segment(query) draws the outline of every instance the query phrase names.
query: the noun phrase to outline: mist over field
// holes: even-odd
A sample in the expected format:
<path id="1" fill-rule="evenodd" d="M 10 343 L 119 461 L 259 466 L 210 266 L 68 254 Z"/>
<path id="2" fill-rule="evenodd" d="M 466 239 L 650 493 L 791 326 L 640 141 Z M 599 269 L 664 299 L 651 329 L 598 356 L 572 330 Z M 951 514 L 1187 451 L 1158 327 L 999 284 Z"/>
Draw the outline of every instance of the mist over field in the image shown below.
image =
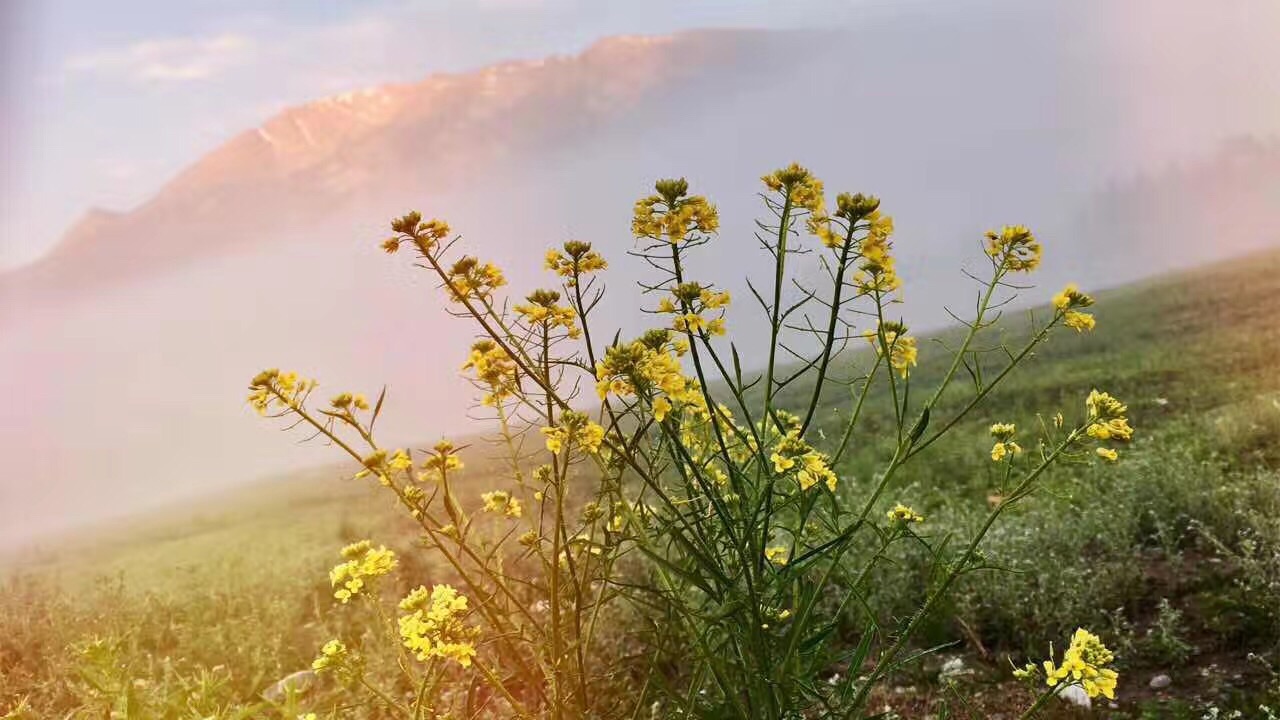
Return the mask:
<path id="1" fill-rule="evenodd" d="M 630 205 L 660 177 L 682 176 L 719 206 L 724 226 L 694 272 L 726 281 L 737 301 L 728 318 L 748 338 L 761 327 L 740 275 L 766 272 L 752 234 L 760 174 L 795 160 L 811 166 L 832 191 L 874 192 L 896 220 L 898 264 L 905 283 L 907 323 L 924 330 L 948 323 L 942 304 L 967 309 L 974 290 L 956 267 L 981 263 L 981 232 L 1009 222 L 1030 225 L 1044 241 L 1046 262 L 1026 303 L 1041 303 L 1068 279 L 1093 289 L 1280 244 L 1280 6 L 1270 2 L 1170 3 L 1147 1 L 875 4 L 846 24 L 786 30 L 709 28 L 670 35 L 603 38 L 573 55 L 527 58 L 447 76 L 423 69 L 421 82 L 366 88 L 288 109 L 198 158 L 141 205 L 48 220 L 68 230 L 40 259 L 0 274 L 0 421 L 0 540 L 24 542 L 95 520 L 336 459 L 330 452 L 266 430 L 243 401 L 247 380 L 262 367 L 280 366 L 322 379 L 322 391 L 390 389 L 383 429 L 393 443 L 423 443 L 463 426 L 473 393 L 457 376 L 473 331 L 447 317 L 431 280 L 378 250 L 390 218 L 411 209 L 448 220 L 473 251 L 506 269 L 513 296 L 548 282 L 540 264 L 546 248 L 573 237 L 593 242 L 612 264 L 606 312 L 628 334 L 647 326 L 631 286 L 645 266 L 628 257 Z"/>

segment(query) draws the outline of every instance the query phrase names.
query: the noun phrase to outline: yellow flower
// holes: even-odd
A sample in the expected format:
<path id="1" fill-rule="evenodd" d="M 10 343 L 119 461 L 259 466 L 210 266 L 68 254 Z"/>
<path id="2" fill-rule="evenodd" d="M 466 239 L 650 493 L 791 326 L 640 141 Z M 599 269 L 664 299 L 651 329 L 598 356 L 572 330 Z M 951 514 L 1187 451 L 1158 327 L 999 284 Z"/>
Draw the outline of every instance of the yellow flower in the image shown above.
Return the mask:
<path id="1" fill-rule="evenodd" d="M 897 504 L 892 509 L 887 512 L 887 517 L 891 522 L 912 523 L 922 523 L 925 518 L 908 506 Z"/>
<path id="2" fill-rule="evenodd" d="M 904 379 L 908 377 L 910 367 L 917 365 L 918 355 L 918 347 L 916 338 L 906 335 L 907 327 L 901 323 L 889 321 L 882 324 L 877 331 L 868 331 L 863 335 L 876 350 L 878 354 L 884 354 L 880 336 L 884 335 L 884 345 L 889 347 L 889 362 L 891 367 L 898 372 Z"/>
<path id="3" fill-rule="evenodd" d="M 556 328 L 564 328 L 568 337 L 575 338 L 581 334 L 576 325 L 576 312 L 569 306 L 557 305 L 561 293 L 554 290 L 538 290 L 527 296 L 528 304 L 516 304 L 513 309 L 528 325 L 541 327 L 544 331 L 549 332 Z"/>
<path id="4" fill-rule="evenodd" d="M 1079 307 L 1088 307 L 1094 304 L 1094 299 L 1090 296 L 1079 291 L 1076 284 L 1072 283 L 1065 286 L 1063 290 L 1053 298 L 1053 303 L 1056 309 L 1063 311 Z"/>
<path id="5" fill-rule="evenodd" d="M 991 453 L 991 459 L 997 463 L 1010 454 L 1017 455 L 1022 452 L 1022 448 L 1012 439 L 1016 432 L 1016 426 L 1011 423 L 995 423 L 990 428 L 990 433 L 997 441 L 993 446 Z"/>
<path id="6" fill-rule="evenodd" d="M 1063 323 L 1066 327 L 1074 329 L 1078 332 L 1089 331 L 1093 330 L 1096 324 L 1096 320 L 1093 315 L 1072 310 L 1065 313 L 1063 317 Z"/>
<path id="7" fill-rule="evenodd" d="M 428 454 L 421 467 L 428 472 L 418 477 L 419 481 L 431 479 L 438 481 L 442 480 L 449 471 L 460 470 L 464 467 L 462 460 L 454 452 L 454 446 L 449 440 L 442 440 L 433 447 L 433 452 Z"/>
<path id="8" fill-rule="evenodd" d="M 483 510 L 487 512 L 502 513 L 511 518 L 518 518 L 522 516 L 522 506 L 519 500 L 512 497 L 507 491 L 490 491 L 482 494 Z"/>
<path id="9" fill-rule="evenodd" d="M 541 428 L 541 432 L 546 436 L 546 446 L 549 451 L 555 454 L 562 452 L 568 444 L 573 444 L 590 454 L 598 453 L 603 443 L 605 432 L 603 427 L 589 419 L 585 414 L 569 410 L 562 416 L 559 426 Z"/>
<path id="10" fill-rule="evenodd" d="M 321 650 L 320 655 L 312 662 L 312 668 L 318 673 L 334 670 L 342 670 L 351 656 L 344 643 L 335 638 L 325 643 Z"/>
<path id="11" fill-rule="evenodd" d="M 703 289 L 700 295 L 700 299 L 704 308 L 713 310 L 727 307 L 731 302 L 731 298 L 730 293 L 726 291 L 714 292 L 708 289 Z"/>
<path id="12" fill-rule="evenodd" d="M 794 458 L 784 456 L 775 452 L 769 457 L 773 463 L 775 472 L 780 474 L 786 472 L 795 466 L 796 462 Z"/>
<path id="13" fill-rule="evenodd" d="M 1030 272 L 1039 265 L 1042 253 L 1041 246 L 1029 229 L 1020 225 L 1003 226 L 999 232 L 989 231 L 985 234 L 987 241 L 985 245 L 986 253 L 1004 270 L 1015 272 Z"/>
<path id="14" fill-rule="evenodd" d="M 673 407 L 671 403 L 665 396 L 659 396 L 653 400 L 653 413 L 654 419 L 658 422 L 662 422 Z"/>
<path id="15" fill-rule="evenodd" d="M 1056 688 L 1062 685 L 1079 685 L 1091 699 L 1100 695 L 1113 700 L 1119 674 L 1108 667 L 1114 660 L 1114 654 L 1105 647 L 1098 636 L 1080 628 L 1073 635 L 1069 648 L 1065 651 L 1060 665 L 1054 663 L 1052 656 L 1043 663 L 1047 685 Z"/>
<path id="16" fill-rule="evenodd" d="M 809 170 L 795 163 L 785 168 L 777 170 L 761 178 L 766 187 L 775 192 L 781 192 L 795 207 L 805 209 L 813 213 L 821 213 L 824 208 L 823 185 Z"/>
<path id="17" fill-rule="evenodd" d="M 1127 419 L 1127 406 L 1112 396 L 1094 389 L 1085 401 L 1090 423 L 1085 430 L 1089 437 L 1099 441 L 1107 441 L 1111 440 L 1128 441 L 1132 438 L 1134 432 Z M 1108 461 L 1116 461 L 1117 453 L 1113 450 L 1100 447 L 1096 450 L 1098 455 Z"/>
<path id="18" fill-rule="evenodd" d="M 815 451 L 810 451 L 799 457 L 803 466 L 797 474 L 797 480 L 802 490 L 807 490 L 819 482 L 823 482 L 830 491 L 834 492 L 837 485 L 837 477 L 827 464 L 827 460 L 825 456 Z"/>
<path id="19" fill-rule="evenodd" d="M 785 546 L 772 546 L 765 549 L 765 559 L 778 566 L 785 566 L 789 561 L 790 550 Z"/>
<path id="20" fill-rule="evenodd" d="M 702 317 L 695 313 L 687 313 L 682 315 L 677 315 L 673 320 L 673 329 L 682 332 L 687 332 L 696 334 L 704 328 L 704 321 Z"/>
<path id="21" fill-rule="evenodd" d="M 678 356 L 682 351 L 682 345 L 672 341 L 669 330 L 658 329 L 649 331 L 639 339 L 630 343 L 612 345 L 606 349 L 604 358 L 598 362 L 596 368 L 597 391 L 602 401 L 610 394 L 625 397 L 635 394 L 636 387 L 659 390 L 676 402 L 701 402 L 701 392 L 691 392 L 697 386 L 682 374 Z"/>
<path id="22" fill-rule="evenodd" d="M 399 631 L 403 643 L 421 662 L 436 657 L 453 660 L 463 667 L 469 667 L 476 653 L 473 641 L 479 631 L 465 626 L 464 621 L 468 611 L 468 599 L 449 585 L 435 585 L 429 593 L 423 585 L 414 590 L 399 603 L 400 610 L 406 613 L 399 618 Z"/>
<path id="23" fill-rule="evenodd" d="M 867 234 L 859 244 L 860 261 L 854 279 L 854 283 L 862 293 L 888 293 L 898 289 L 901 285 L 901 279 L 896 275 L 894 258 L 890 255 L 891 245 L 889 238 L 895 229 L 892 217 L 882 213 L 877 209 L 869 212 L 865 217 Z"/>
<path id="24" fill-rule="evenodd" d="M 437 219 L 433 219 L 423 222 L 420 213 L 413 211 L 404 216 L 393 220 L 390 228 L 397 234 L 385 240 L 382 244 L 383 249 L 389 253 L 395 253 L 402 242 L 411 242 L 415 244 L 423 255 L 429 254 L 441 240 L 449 235 L 451 227 L 445 222 Z"/>
<path id="25" fill-rule="evenodd" d="M 563 245 L 563 251 L 554 249 L 548 250 L 545 257 L 545 267 L 566 279 L 566 285 L 573 288 L 581 276 L 607 269 L 607 263 L 601 255 L 593 250 L 591 244 L 582 241 L 570 240 Z"/>
<path id="26" fill-rule="evenodd" d="M 390 573 L 397 565 L 395 553 L 382 546 L 375 549 L 370 541 L 365 540 L 345 546 L 340 555 L 348 560 L 332 568 L 330 572 L 331 585 L 337 589 L 334 593 L 334 597 L 344 604 L 362 591 L 367 581 Z"/>
<path id="27" fill-rule="evenodd" d="M 462 365 L 462 370 L 473 370 L 475 374 L 474 384 L 487 391 L 482 397 L 482 403 L 487 406 L 495 406 L 503 400 L 512 395 L 519 389 L 519 377 L 515 361 L 505 349 L 491 339 L 480 339 L 472 345 L 467 362 Z"/>
<path id="28" fill-rule="evenodd" d="M 1006 440 L 1012 437 L 1016 431 L 1016 425 L 1011 423 L 995 423 L 990 428 L 990 434 L 998 440 Z"/>
<path id="29" fill-rule="evenodd" d="M 399 471 L 404 471 L 412 467 L 412 461 L 406 450 L 398 449 L 393 454 L 387 463 L 388 467 L 392 470 Z"/>
<path id="30" fill-rule="evenodd" d="M 1108 440 L 1112 439 L 1123 440 L 1129 440 L 1132 436 L 1133 429 L 1129 426 L 1126 418 L 1115 418 L 1102 422 L 1094 422 L 1085 430 L 1089 436 L 1099 440 Z"/>
<path id="31" fill-rule="evenodd" d="M 708 235 L 718 232 L 719 222 L 717 209 L 705 197 L 688 195 L 688 183 L 683 179 L 673 180 L 661 180 L 655 183 L 656 194 L 640 199 L 634 206 L 632 228 L 634 236 L 656 240 L 663 239 L 673 244 L 691 239 L 697 235 Z"/>
<path id="32" fill-rule="evenodd" d="M 265 415 L 274 408 L 284 411 L 300 409 L 312 390 L 319 386 L 315 380 L 302 378 L 294 371 L 283 372 L 278 369 L 269 369 L 261 372 L 250 380 L 250 394 L 247 399 L 250 405 L 261 415 Z"/>
<path id="33" fill-rule="evenodd" d="M 549 452 L 556 454 L 561 452 L 568 437 L 568 433 L 564 428 L 558 427 L 544 427 L 540 430 L 546 437 L 546 447 Z"/>
<path id="34" fill-rule="evenodd" d="M 1022 448 L 1015 442 L 1011 441 L 1005 442 L 997 442 L 993 447 L 991 453 L 991 460 L 998 462 L 1002 460 L 1010 454 L 1016 456 L 1022 452 Z"/>
<path id="35" fill-rule="evenodd" d="M 491 301 L 493 291 L 507 283 L 500 269 L 490 263 L 482 264 L 476 257 L 464 256 L 453 264 L 446 272 L 446 288 L 449 292 L 450 299 L 456 302 L 461 302 L 473 300 L 485 303 Z"/>
<path id="36" fill-rule="evenodd" d="M 1108 419 L 1122 417 L 1127 411 L 1127 407 L 1109 394 L 1093 389 L 1086 400 L 1086 408 L 1091 418 Z"/>
<path id="37" fill-rule="evenodd" d="M 1020 680 L 1033 680 L 1039 677 L 1039 668 L 1033 663 L 1028 663 L 1021 668 L 1015 668 L 1012 673 L 1013 677 Z"/>

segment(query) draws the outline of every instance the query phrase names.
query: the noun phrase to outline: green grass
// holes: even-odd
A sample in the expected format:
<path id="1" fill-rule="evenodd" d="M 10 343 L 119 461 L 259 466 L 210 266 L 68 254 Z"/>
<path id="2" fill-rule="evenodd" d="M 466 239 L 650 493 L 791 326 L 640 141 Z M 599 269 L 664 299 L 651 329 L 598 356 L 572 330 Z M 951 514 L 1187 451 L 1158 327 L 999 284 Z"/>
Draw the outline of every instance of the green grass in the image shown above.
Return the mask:
<path id="1" fill-rule="evenodd" d="M 1173 673 L 1176 700 L 1191 709 L 1217 703 L 1256 704 L 1273 681 L 1249 651 L 1280 666 L 1280 361 L 1280 253 L 1269 253 L 1099 293 L 1094 334 L 1059 333 L 951 434 L 912 461 L 886 500 L 908 502 L 929 516 L 928 532 L 968 534 L 1000 489 L 989 459 L 988 424 L 1013 420 L 1026 432 L 1043 416 L 1079 413 L 1088 390 L 1097 386 L 1127 401 L 1138 436 L 1116 468 L 1070 465 L 1054 471 L 1040 494 L 996 529 L 986 548 L 990 563 L 1012 571 L 971 576 L 942 620 L 928 632 L 933 642 L 954 642 L 981 671 L 961 689 L 969 697 L 1010 698 L 1004 656 L 1038 658 L 1080 623 L 1100 631 L 1121 650 L 1124 676 L 1120 717 L 1157 717 L 1167 698 L 1143 690 L 1151 672 Z M 146 685 L 136 691 L 158 717 L 229 717 L 274 680 L 307 665 L 342 617 L 332 609 L 326 575 L 341 544 L 367 536 L 409 551 L 416 536 L 388 498 L 366 484 L 341 480 L 351 469 L 336 467 L 229 493 L 193 511 L 179 507 L 65 541 L 11 562 L 0 608 L 0 713 L 27 696 L 39 717 L 81 706 L 85 717 L 102 717 L 103 703 L 85 678 L 97 676 L 77 648 L 96 637 L 114 643 L 109 665 Z M 907 552 L 883 567 L 876 579 L 872 607 L 887 621 L 915 606 L 925 588 L 926 559 Z M 879 392 L 840 471 L 844 492 L 854 493 L 887 458 L 888 442 L 867 442 L 892 428 L 888 405 Z M 920 690 L 887 701 L 908 716 L 938 713 L 948 697 L 925 665 L 902 679 Z M 825 395 L 816 425 L 831 443 L 839 435 L 846 392 L 835 386 Z M 924 341 L 913 382 L 925 389 L 942 374 L 945 353 Z M 1027 332 L 1022 313 L 1011 313 L 981 343 L 1019 345 Z M 933 412 L 934 423 L 945 422 L 973 392 L 959 381 Z M 407 554 L 406 585 L 430 583 L 438 571 Z M 473 462 L 463 494 L 478 494 L 487 471 Z M 809 392 L 794 387 L 781 402 L 801 407 Z M 936 340 L 955 345 L 956 333 L 946 331 Z M 282 716 L 259 707 L 246 716 Z"/>

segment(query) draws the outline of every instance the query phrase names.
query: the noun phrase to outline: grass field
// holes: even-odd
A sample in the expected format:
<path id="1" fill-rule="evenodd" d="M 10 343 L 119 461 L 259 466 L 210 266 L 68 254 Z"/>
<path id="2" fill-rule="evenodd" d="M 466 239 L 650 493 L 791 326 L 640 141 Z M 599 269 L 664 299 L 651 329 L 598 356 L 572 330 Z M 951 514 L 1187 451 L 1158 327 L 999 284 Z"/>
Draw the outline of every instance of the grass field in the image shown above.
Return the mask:
<path id="1" fill-rule="evenodd" d="M 972 575 L 927 640 L 954 644 L 903 677 L 882 702 L 904 717 L 995 717 L 1023 706 L 1023 690 L 1009 682 L 1009 657 L 1020 665 L 1081 624 L 1099 631 L 1120 656 L 1121 697 L 1090 712 L 1056 708 L 1062 716 L 1196 718 L 1237 708 L 1247 717 L 1262 717 L 1259 704 L 1280 705 L 1280 360 L 1280 253 L 1267 253 L 1097 294 L 1098 330 L 1078 338 L 1056 337 L 961 426 L 920 457 L 895 493 L 929 517 L 929 532 L 968 535 L 1000 490 L 989 460 L 986 426 L 999 420 L 1028 427 L 1064 407 L 1075 407 L 1095 384 L 1128 401 L 1138 436 L 1117 467 L 1068 466 L 1055 469 L 1045 491 L 1010 517 L 985 546 L 991 571 Z M 11 560 L 0 591 L 0 713 L 16 708 L 16 717 L 261 717 L 330 708 L 333 688 L 321 687 L 283 711 L 259 705 L 259 694 L 277 679 L 308 666 L 335 624 L 347 621 L 333 609 L 327 574 L 341 545 L 367 535 L 401 550 L 413 586 L 442 574 L 436 567 L 412 566 L 415 532 L 382 494 L 348 478 L 352 469 L 335 466 L 234 493 L 60 542 Z M 886 619 L 911 610 L 921 601 L 925 560 L 906 551 L 879 569 L 872 604 Z M 887 443 L 855 447 L 838 473 L 854 488 L 886 453 Z M 847 398 L 836 388 L 825 399 L 818 426 L 833 443 Z M 869 407 L 862 437 L 879 437 L 892 425 L 887 405 Z M 1027 324 L 1012 311 L 993 334 L 1016 346 Z M 918 377 L 926 383 L 944 371 L 923 341 Z M 934 417 L 949 417 L 962 399 L 958 390 L 945 396 Z M 965 667 L 940 683 L 937 671 L 951 657 L 961 657 Z M 483 486 L 483 469 L 468 470 L 473 496 Z M 1147 687 L 1157 673 L 1171 676 L 1167 689 Z M 800 405 L 805 389 L 785 399 Z"/>

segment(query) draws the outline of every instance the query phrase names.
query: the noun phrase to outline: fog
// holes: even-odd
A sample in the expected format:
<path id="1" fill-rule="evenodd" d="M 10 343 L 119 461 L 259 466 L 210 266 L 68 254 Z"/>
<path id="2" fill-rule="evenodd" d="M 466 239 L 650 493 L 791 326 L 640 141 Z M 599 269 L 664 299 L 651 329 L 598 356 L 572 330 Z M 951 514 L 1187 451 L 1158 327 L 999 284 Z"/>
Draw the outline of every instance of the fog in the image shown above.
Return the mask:
<path id="1" fill-rule="evenodd" d="M 465 249 L 506 268 L 513 296 L 552 281 L 540 270 L 544 249 L 571 237 L 592 241 L 611 261 L 611 294 L 599 315 L 629 334 L 647 326 L 633 285 L 645 266 L 627 255 L 631 204 L 659 177 L 681 175 L 720 206 L 723 230 L 692 267 L 696 276 L 721 283 L 736 294 L 729 327 L 750 342 L 760 324 L 740 277 L 761 272 L 763 257 L 751 235 L 761 174 L 795 160 L 813 168 L 830 191 L 874 192 L 897 221 L 896 250 L 905 284 L 903 315 L 918 331 L 946 324 L 944 305 L 967 309 L 972 292 L 959 267 L 978 267 L 981 231 L 1007 223 L 1028 224 L 1043 238 L 1046 259 L 1026 302 L 1043 301 L 1068 279 L 1095 289 L 1280 243 L 1280 50 L 1280 6 L 1267 2 L 1171 3 L 1151 2 L 1006 2 L 879 7 L 854 26 L 807 31 L 695 33 L 654 51 L 670 54 L 642 84 L 609 56 L 583 59 L 555 78 L 555 100 L 524 97 L 494 117 L 480 104 L 458 108 L 447 124 L 391 123 L 327 155 L 324 168 L 360 167 L 360 185 L 317 185 L 318 170 L 262 180 L 251 157 L 242 172 L 256 184 L 237 195 L 238 166 L 221 169 L 213 208 L 198 216 L 173 187 L 163 191 L 106 250 L 67 249 L 63 259 L 0 277 L 0 466 L 0 539 L 20 540 L 341 458 L 335 451 L 278 432 L 243 404 L 247 379 L 265 366 L 289 368 L 320 379 L 322 392 L 389 390 L 383 442 L 418 444 L 483 428 L 466 419 L 472 391 L 457 375 L 473 330 L 447 315 L 435 284 L 404 255 L 388 257 L 377 248 L 390 217 L 414 208 L 448 219 L 463 236 Z M 627 78 L 617 86 L 601 84 L 613 71 Z"/>

